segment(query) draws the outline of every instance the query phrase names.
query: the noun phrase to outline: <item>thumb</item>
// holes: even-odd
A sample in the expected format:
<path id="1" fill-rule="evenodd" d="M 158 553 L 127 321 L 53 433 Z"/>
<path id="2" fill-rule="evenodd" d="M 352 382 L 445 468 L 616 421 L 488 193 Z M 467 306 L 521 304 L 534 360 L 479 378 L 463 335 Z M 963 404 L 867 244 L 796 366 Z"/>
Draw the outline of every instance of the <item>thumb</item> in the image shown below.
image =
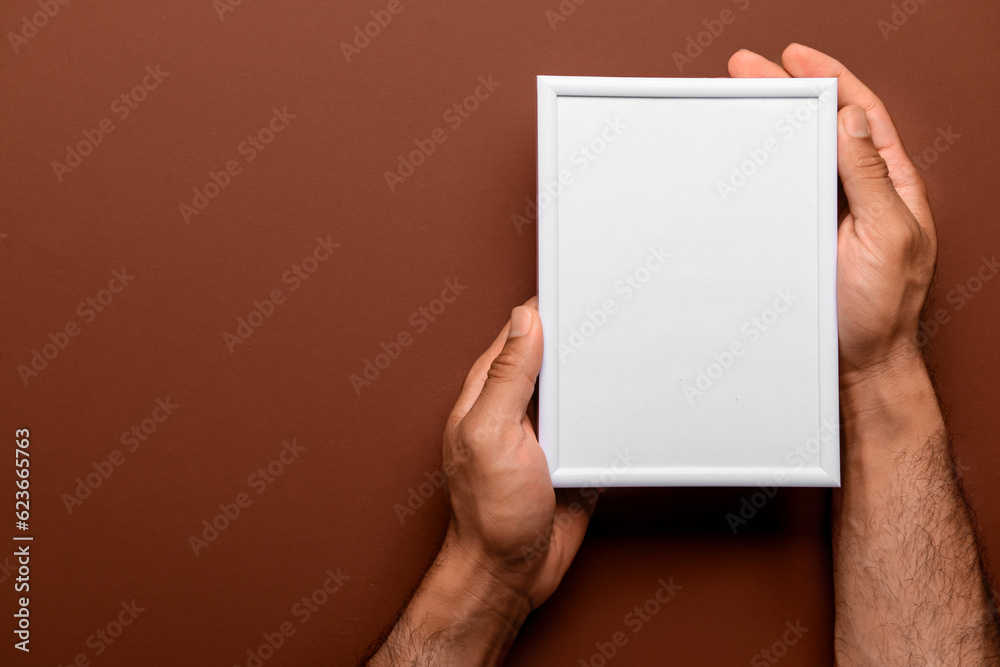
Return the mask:
<path id="1" fill-rule="evenodd" d="M 908 211 L 893 185 L 887 164 L 878 151 L 873 141 L 864 109 L 856 105 L 844 106 L 839 113 L 838 134 L 838 168 L 850 209 L 857 224 L 873 226 L 884 232 L 891 228 L 893 220 L 906 219 L 906 217 L 897 217 L 892 213 Z"/>
<path id="2" fill-rule="evenodd" d="M 525 415 L 541 367 L 543 344 L 541 324 L 538 312 L 529 306 L 517 306 L 512 312 L 506 342 L 498 355 L 492 362 L 480 395 L 470 413 L 476 412 L 478 417 L 487 417 L 494 425 L 501 426 L 520 424 Z"/>

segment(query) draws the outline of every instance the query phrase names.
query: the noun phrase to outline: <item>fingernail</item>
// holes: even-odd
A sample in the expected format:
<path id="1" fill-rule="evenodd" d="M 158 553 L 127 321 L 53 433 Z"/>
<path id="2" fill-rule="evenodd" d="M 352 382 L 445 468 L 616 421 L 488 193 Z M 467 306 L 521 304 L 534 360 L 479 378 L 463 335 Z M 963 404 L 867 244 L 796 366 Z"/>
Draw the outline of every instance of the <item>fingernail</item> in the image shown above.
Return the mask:
<path id="1" fill-rule="evenodd" d="M 866 116 L 863 109 L 859 107 L 853 107 L 846 112 L 844 121 L 846 130 L 849 135 L 858 138 L 870 137 L 870 131 Z"/>
<path id="2" fill-rule="evenodd" d="M 511 314 L 511 320 L 510 329 L 508 335 L 508 339 L 526 335 L 531 328 L 533 320 L 531 312 L 527 307 L 521 306 L 514 308 Z"/>

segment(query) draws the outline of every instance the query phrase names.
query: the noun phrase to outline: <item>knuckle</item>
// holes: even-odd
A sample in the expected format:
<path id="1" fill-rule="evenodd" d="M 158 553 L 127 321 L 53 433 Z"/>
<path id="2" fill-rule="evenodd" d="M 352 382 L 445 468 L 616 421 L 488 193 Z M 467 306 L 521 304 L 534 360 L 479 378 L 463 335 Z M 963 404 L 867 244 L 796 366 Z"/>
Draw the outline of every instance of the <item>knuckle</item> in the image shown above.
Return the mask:
<path id="1" fill-rule="evenodd" d="M 444 459 L 452 469 L 461 469 L 464 464 L 471 461 L 473 449 L 465 438 L 460 437 L 445 439 L 444 450 Z"/>
<path id="2" fill-rule="evenodd" d="M 881 180 L 889 178 L 889 169 L 886 160 L 878 153 L 870 153 L 866 151 L 855 156 L 854 161 L 854 165 L 858 172 L 859 178 L 866 180 Z"/>
<path id="3" fill-rule="evenodd" d="M 520 356 L 505 348 L 493 361 L 488 369 L 487 376 L 489 380 L 504 382 L 508 382 L 517 379 L 521 374 Z"/>
<path id="4" fill-rule="evenodd" d="M 866 112 L 869 116 L 884 117 L 892 121 L 891 116 L 884 102 L 878 97 L 872 94 L 872 99 L 866 104 L 862 105 Z"/>
<path id="5" fill-rule="evenodd" d="M 932 275 L 935 271 L 936 265 L 936 247 L 933 239 L 914 223 L 917 228 L 911 241 L 912 254 L 914 258 L 914 264 L 921 274 L 928 276 Z"/>
<path id="6" fill-rule="evenodd" d="M 447 449 L 452 442 L 456 442 L 459 438 L 461 426 L 466 417 L 466 413 L 461 413 L 456 411 L 452 411 L 447 418 L 444 431 L 444 444 Z"/>
<path id="7" fill-rule="evenodd" d="M 895 173 L 897 188 L 906 187 L 912 188 L 924 199 L 928 199 L 928 192 L 925 183 L 917 167 L 907 160 L 904 164 L 900 165 L 898 170 Z"/>
<path id="8" fill-rule="evenodd" d="M 456 454 L 461 449 L 486 444 L 495 440 L 498 434 L 496 429 L 493 424 L 487 422 L 482 419 L 476 419 L 466 418 L 458 428 L 456 434 L 456 441 L 453 445 L 456 449 Z"/>

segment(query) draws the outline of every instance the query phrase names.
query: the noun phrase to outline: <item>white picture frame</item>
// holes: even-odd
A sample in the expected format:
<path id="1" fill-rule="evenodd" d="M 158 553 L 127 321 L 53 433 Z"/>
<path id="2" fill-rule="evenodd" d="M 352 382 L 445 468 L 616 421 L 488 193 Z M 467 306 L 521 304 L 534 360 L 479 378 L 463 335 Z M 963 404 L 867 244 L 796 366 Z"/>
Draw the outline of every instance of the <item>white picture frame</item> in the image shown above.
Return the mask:
<path id="1" fill-rule="evenodd" d="M 539 388 L 539 438 L 555 487 L 670 486 L 840 486 L 839 394 L 836 289 L 837 213 L 837 79 L 698 79 L 538 76 L 538 289 L 545 348 Z"/>

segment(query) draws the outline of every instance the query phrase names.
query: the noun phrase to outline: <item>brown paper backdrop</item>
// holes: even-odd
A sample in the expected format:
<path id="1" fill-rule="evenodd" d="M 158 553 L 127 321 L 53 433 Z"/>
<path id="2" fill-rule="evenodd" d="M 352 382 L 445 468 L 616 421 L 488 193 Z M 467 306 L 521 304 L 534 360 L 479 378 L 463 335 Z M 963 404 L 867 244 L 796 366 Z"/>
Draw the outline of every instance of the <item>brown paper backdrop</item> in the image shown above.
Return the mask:
<path id="1" fill-rule="evenodd" d="M 245 665 L 267 633 L 295 629 L 264 665 L 351 665 L 419 579 L 445 529 L 445 497 L 431 485 L 444 420 L 469 366 L 535 284 L 535 228 L 514 223 L 535 190 L 535 75 L 723 76 L 728 55 L 744 46 L 775 58 L 795 39 L 841 58 L 886 100 L 911 154 L 922 158 L 941 238 L 936 300 L 948 319 L 931 336 L 931 356 L 964 473 L 993 562 L 999 560 L 997 368 L 1000 280 L 976 282 L 982 261 L 997 252 L 997 35 L 1000 7 L 990 2 L 801 2 L 786 0 L 562 3 L 565 19 L 549 24 L 559 2 L 407 2 L 349 63 L 340 45 L 389 6 L 378 1 L 103 3 L 13 0 L 0 7 L 0 120 L 0 285 L 3 425 L 8 451 L 0 471 L 0 502 L 11 511 L 0 535 L 31 534 L 31 656 L 13 650 L 14 542 L 0 551 L 3 664 L 69 665 L 81 654 L 94 665 L 179 664 Z M 830 665 L 832 623 L 827 490 L 782 490 L 735 536 L 724 518 L 756 489 L 613 490 L 602 499 L 583 549 L 556 595 L 529 619 L 509 658 L 511 665 L 601 665 L 600 647 L 621 630 L 628 641 L 607 664 L 746 665 L 782 638 L 787 622 L 809 628 L 781 659 L 783 665 Z M 14 529 L 14 432 L 30 428 L 31 518 L 25 534 Z M 446 140 L 392 192 L 383 174 L 439 127 Z M 359 395 L 349 380 L 403 332 L 410 342 Z M 196 555 L 188 539 L 238 498 L 250 504 Z M 277 288 L 281 302 L 231 353 L 224 338 Z M 234 172 L 203 210 L 185 220 L 180 207 L 232 160 Z M 500 84 L 459 127 L 443 114 L 474 92 L 481 76 Z M 673 599 L 637 627 L 632 611 L 655 596 L 661 578 L 683 586 Z M 271 122 L 275 110 L 287 115 L 262 150 L 240 152 L 241 143 Z M 65 498 L 93 472 L 102 483 L 69 512 Z M 701 53 L 679 71 L 673 55 L 709 29 Z M 411 491 L 431 496 L 402 522 L 393 507 L 407 502 Z M 448 280 L 466 287 L 442 312 L 434 303 Z M 318 239 L 340 246 L 304 262 L 306 279 L 286 273 L 313 253 Z M 81 141 L 86 155 L 69 171 L 52 166 Z M 24 382 L 34 351 L 54 357 Z M 277 465 L 284 440 L 301 448 Z M 120 441 L 134 425 L 146 439 Z M 133 276 L 125 287 L 110 279 L 122 271 Z M 713 23 L 728 8 L 732 23 Z"/>

